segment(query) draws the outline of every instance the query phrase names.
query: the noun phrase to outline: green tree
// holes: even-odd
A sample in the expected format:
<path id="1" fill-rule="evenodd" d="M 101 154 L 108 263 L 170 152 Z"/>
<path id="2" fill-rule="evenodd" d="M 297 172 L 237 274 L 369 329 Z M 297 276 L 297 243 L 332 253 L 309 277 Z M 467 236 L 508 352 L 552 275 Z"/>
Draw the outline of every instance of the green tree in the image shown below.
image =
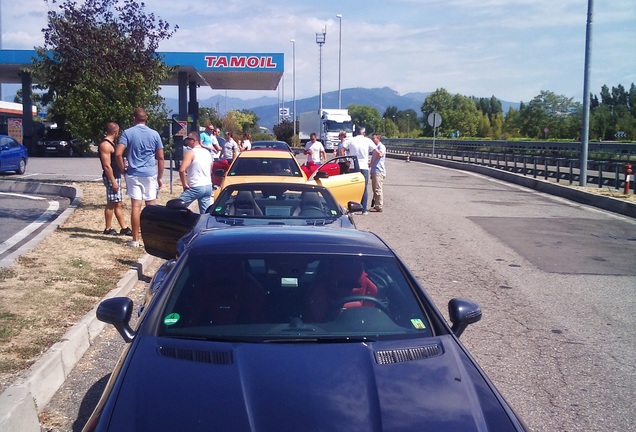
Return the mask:
<path id="1" fill-rule="evenodd" d="M 438 129 L 438 133 L 441 133 L 446 127 L 447 118 L 452 109 L 453 103 L 453 97 L 448 91 L 443 88 L 439 88 L 427 96 L 421 107 L 421 111 L 424 119 L 427 119 L 430 114 L 434 112 L 440 114 L 443 120 L 442 126 Z M 433 128 L 426 122 L 423 131 L 426 136 L 433 136 Z M 448 128 L 447 132 L 451 130 Z"/>
<path id="2" fill-rule="evenodd" d="M 543 91 L 538 95 L 534 97 L 532 101 L 527 104 L 520 107 L 520 114 L 522 123 L 521 128 L 521 134 L 527 137 L 539 139 L 546 138 L 571 139 L 577 137 L 579 132 L 574 132 L 581 120 L 581 103 L 575 102 L 571 98 L 548 91 Z"/>
<path id="3" fill-rule="evenodd" d="M 102 137 L 105 123 L 116 120 L 122 127 L 128 127 L 134 109 L 139 106 L 144 107 L 149 115 L 149 124 L 157 129 L 161 128 L 168 113 L 159 92 L 159 84 L 174 73 L 156 53 L 159 42 L 172 36 L 178 27 L 172 28 L 168 23 L 144 12 L 144 4 L 131 0 L 87 0 L 81 3 L 70 0 L 59 2 L 55 0 L 44 0 L 49 7 L 47 28 L 43 29 L 44 45 L 36 48 L 36 57 L 33 62 L 33 74 L 40 84 L 35 87 L 46 90 L 43 101 L 50 104 L 50 113 L 53 120 L 64 126 L 77 136 L 96 141 Z"/>
<path id="4" fill-rule="evenodd" d="M 278 124 L 273 126 L 273 132 L 277 140 L 283 141 L 287 142 L 290 146 L 297 145 L 294 141 L 293 128 L 293 122 L 290 120 L 283 120 Z"/>
<path id="5" fill-rule="evenodd" d="M 351 104 L 347 108 L 354 124 L 358 127 L 365 127 L 367 136 L 369 136 L 372 132 L 381 130 L 382 123 L 382 119 L 379 112 L 376 108 L 366 105 L 362 105 Z"/>
<path id="6" fill-rule="evenodd" d="M 223 124 L 222 121 L 215 108 L 211 107 L 210 108 L 204 107 L 200 107 L 198 111 L 198 118 L 199 126 L 205 127 L 208 123 L 213 125 L 218 128 L 221 128 Z"/>

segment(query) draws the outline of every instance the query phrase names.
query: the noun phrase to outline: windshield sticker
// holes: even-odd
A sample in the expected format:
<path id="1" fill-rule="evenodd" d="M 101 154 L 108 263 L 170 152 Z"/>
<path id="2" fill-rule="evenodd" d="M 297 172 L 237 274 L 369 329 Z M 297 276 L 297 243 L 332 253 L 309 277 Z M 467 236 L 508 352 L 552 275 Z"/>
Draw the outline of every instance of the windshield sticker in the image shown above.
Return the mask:
<path id="1" fill-rule="evenodd" d="M 164 324 L 168 326 L 176 324 L 180 319 L 180 315 L 177 313 L 171 313 L 164 318 Z"/>
<path id="2" fill-rule="evenodd" d="M 419 329 L 426 329 L 426 327 L 424 323 L 423 323 L 421 319 L 411 319 L 411 322 L 414 328 Z"/>
<path id="3" fill-rule="evenodd" d="M 331 210 L 331 214 L 335 216 L 337 212 L 335 210 Z"/>

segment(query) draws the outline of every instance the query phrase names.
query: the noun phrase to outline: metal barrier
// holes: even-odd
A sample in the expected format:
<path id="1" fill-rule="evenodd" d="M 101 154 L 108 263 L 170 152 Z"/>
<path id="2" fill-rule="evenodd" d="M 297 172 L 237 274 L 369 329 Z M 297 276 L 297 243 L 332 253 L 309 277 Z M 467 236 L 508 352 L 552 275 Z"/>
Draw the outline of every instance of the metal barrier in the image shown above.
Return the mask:
<path id="1" fill-rule="evenodd" d="M 472 150 L 462 150 L 436 147 L 434 154 L 432 148 L 422 147 L 406 147 L 401 145 L 397 146 L 390 144 L 386 146 L 388 155 L 403 156 L 406 161 L 429 158 L 434 159 L 441 159 L 486 166 L 523 175 L 557 182 L 566 181 L 572 184 L 580 181 L 580 159 L 572 157 L 564 157 L 541 155 L 532 155 Z M 628 177 L 622 174 L 626 169 L 627 160 L 589 160 L 587 164 L 587 183 L 596 184 L 599 188 L 608 187 L 613 187 L 618 190 L 622 188 L 628 191 L 632 189 L 636 194 L 636 182 L 627 182 Z"/>

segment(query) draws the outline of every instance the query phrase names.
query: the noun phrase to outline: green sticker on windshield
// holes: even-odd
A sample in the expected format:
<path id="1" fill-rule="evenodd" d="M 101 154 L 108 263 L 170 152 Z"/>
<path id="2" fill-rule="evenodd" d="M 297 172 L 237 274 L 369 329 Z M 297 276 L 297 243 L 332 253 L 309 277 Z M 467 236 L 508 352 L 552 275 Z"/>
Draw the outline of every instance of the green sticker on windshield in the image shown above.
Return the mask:
<path id="1" fill-rule="evenodd" d="M 422 320 L 420 319 L 411 319 L 411 322 L 415 329 L 426 329 L 426 327 Z"/>
<path id="2" fill-rule="evenodd" d="M 164 324 L 169 326 L 172 325 L 176 324 L 179 320 L 180 319 L 180 315 L 177 313 L 171 313 L 164 318 Z"/>

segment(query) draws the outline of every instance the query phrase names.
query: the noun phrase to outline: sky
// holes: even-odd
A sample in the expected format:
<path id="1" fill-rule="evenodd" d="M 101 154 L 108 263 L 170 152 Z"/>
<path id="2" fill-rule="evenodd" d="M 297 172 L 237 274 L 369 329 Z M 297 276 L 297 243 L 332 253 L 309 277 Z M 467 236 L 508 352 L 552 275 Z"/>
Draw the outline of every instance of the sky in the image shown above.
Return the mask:
<path id="1" fill-rule="evenodd" d="M 318 96 L 321 80 L 323 93 L 340 89 L 389 87 L 399 94 L 434 91 L 440 88 L 467 96 L 491 97 L 513 102 L 529 101 L 544 90 L 581 101 L 583 93 L 586 29 L 589 0 L 306 0 L 226 0 L 222 2 L 194 0 L 145 0 L 145 11 L 180 27 L 170 39 L 161 42 L 159 52 L 264 52 L 285 53 L 285 74 L 278 91 L 227 91 L 228 96 L 249 99 L 268 96 L 292 100 L 294 80 L 296 99 Z M 599 95 L 602 84 L 611 87 L 621 84 L 628 89 L 636 77 L 636 0 L 597 0 L 593 2 L 589 88 L 591 93 Z M 42 28 L 46 27 L 48 6 L 43 0 L 0 0 L 2 49 L 32 49 L 43 44 Z M 326 29 L 326 41 L 322 48 L 322 69 L 316 35 Z M 201 87 L 198 94 L 201 99 L 226 92 Z M 177 97 L 177 87 L 166 87 L 162 93 L 165 97 Z"/>

